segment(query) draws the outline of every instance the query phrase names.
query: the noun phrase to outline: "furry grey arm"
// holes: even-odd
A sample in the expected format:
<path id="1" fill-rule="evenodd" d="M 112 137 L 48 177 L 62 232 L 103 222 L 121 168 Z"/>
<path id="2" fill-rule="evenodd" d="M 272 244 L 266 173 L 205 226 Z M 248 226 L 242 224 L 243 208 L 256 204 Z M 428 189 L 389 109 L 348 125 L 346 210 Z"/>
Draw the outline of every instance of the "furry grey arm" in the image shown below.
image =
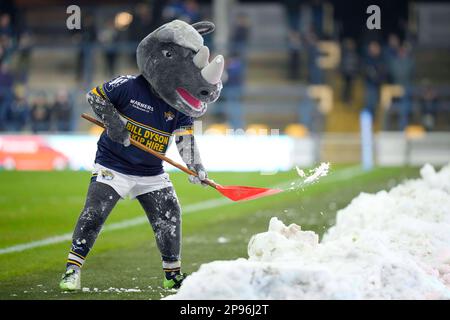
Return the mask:
<path id="1" fill-rule="evenodd" d="M 121 119 L 116 109 L 112 103 L 104 99 L 98 95 L 91 91 L 86 94 L 87 101 L 91 106 L 94 112 L 101 120 L 105 125 L 107 134 L 110 139 L 125 146 L 130 146 L 130 133 L 126 130 L 125 125 Z"/>
<path id="2" fill-rule="evenodd" d="M 208 177 L 206 170 L 202 164 L 199 151 L 198 150 L 194 135 L 190 134 L 185 135 L 179 135 L 175 137 L 175 141 L 180 155 L 183 160 L 186 164 L 189 169 L 196 172 L 198 175 L 198 177 L 193 176 L 189 176 L 189 182 L 196 184 L 201 184 L 205 187 L 207 185 L 201 182 Z"/>

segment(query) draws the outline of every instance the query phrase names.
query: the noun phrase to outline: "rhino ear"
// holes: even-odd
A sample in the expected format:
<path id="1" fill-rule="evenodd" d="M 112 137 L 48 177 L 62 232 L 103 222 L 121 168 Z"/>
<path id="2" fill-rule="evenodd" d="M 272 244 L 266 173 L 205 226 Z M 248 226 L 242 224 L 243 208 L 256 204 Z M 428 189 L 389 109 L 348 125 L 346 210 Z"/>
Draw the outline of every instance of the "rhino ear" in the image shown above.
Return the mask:
<path id="1" fill-rule="evenodd" d="M 214 23 L 207 21 L 202 21 L 192 24 L 192 27 L 196 29 L 201 35 L 205 35 L 210 33 L 214 31 L 215 30 L 215 26 Z"/>

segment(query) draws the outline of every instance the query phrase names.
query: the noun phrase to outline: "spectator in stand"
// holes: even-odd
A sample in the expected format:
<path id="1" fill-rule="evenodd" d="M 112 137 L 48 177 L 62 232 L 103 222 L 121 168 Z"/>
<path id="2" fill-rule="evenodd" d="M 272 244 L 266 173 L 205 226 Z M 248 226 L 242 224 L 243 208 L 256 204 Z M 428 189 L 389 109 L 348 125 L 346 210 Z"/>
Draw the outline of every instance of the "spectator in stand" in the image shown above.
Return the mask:
<path id="1" fill-rule="evenodd" d="M 191 24 L 197 22 L 201 21 L 201 17 L 199 5 L 197 1 L 195 0 L 188 0 L 184 1 L 184 11 L 182 16 L 181 19 Z"/>
<path id="2" fill-rule="evenodd" d="M 183 1 L 175 0 L 171 0 L 164 10 L 163 15 L 166 21 L 169 21 L 175 19 L 179 19 L 191 24 L 199 21 L 202 19 L 199 6 L 197 0 L 187 0 Z"/>
<path id="3" fill-rule="evenodd" d="M 376 41 L 371 41 L 368 45 L 367 50 L 367 54 L 365 58 L 363 67 L 365 84 L 365 102 L 364 109 L 372 114 L 372 117 L 375 118 L 376 110 L 377 105 L 379 101 L 380 89 L 381 84 L 385 81 L 386 73 L 386 69 L 383 58 L 381 53 L 381 49 L 380 44 Z"/>
<path id="4" fill-rule="evenodd" d="M 308 82 L 311 84 L 324 84 L 324 76 L 323 71 L 319 64 L 319 59 L 321 54 L 318 45 L 318 39 L 316 34 L 312 31 L 306 34 L 306 44 L 308 55 L 307 59 L 308 73 Z"/>
<path id="5" fill-rule="evenodd" d="M 391 33 L 388 37 L 388 41 L 387 45 L 385 49 L 385 53 L 386 57 L 395 57 L 397 54 L 400 47 L 400 40 L 397 34 Z"/>
<path id="6" fill-rule="evenodd" d="M 13 28 L 11 24 L 11 18 L 9 14 L 5 13 L 4 13 L 0 15 L 0 34 L 1 36 L 5 35 L 12 38 L 14 35 Z"/>
<path id="7" fill-rule="evenodd" d="M 29 31 L 24 31 L 20 36 L 18 44 L 18 57 L 17 70 L 18 76 L 21 82 L 25 82 L 27 81 L 30 68 L 30 62 L 32 50 L 34 42 L 34 38 Z"/>
<path id="8" fill-rule="evenodd" d="M 300 55 L 302 47 L 301 35 L 300 30 L 300 11 L 299 2 L 296 0 L 284 0 L 285 14 L 286 12 L 287 19 L 288 35 L 287 33 L 288 56 L 288 67 L 287 71 L 289 79 L 294 80 L 298 80 L 300 77 L 301 62 Z"/>
<path id="9" fill-rule="evenodd" d="M 152 31 L 157 27 L 154 22 L 152 16 L 152 9 L 150 5 L 146 3 L 138 3 L 135 8 L 133 19 L 128 29 L 128 39 L 134 42 L 138 43 Z M 133 50 L 133 60 L 135 53 Z"/>
<path id="10" fill-rule="evenodd" d="M 79 80 L 83 80 L 88 83 L 90 83 L 90 79 L 86 78 L 88 74 L 92 74 L 89 71 L 91 70 L 92 60 L 91 51 L 92 53 L 92 45 L 97 39 L 97 31 L 95 25 L 94 17 L 90 13 L 83 16 L 82 22 L 82 26 L 81 30 L 77 31 L 78 35 L 79 47 L 79 51 L 77 61 L 77 77 Z"/>
<path id="11" fill-rule="evenodd" d="M 419 99 L 420 107 L 420 111 L 422 115 L 422 123 L 424 127 L 427 131 L 432 131 L 435 126 L 438 107 L 438 103 L 436 91 L 431 85 L 427 84 L 424 89 Z"/>
<path id="12" fill-rule="evenodd" d="M 245 78 L 245 66 L 239 54 L 234 52 L 228 57 L 226 69 L 227 80 L 222 93 L 226 101 L 225 104 L 225 113 L 232 128 L 237 129 L 244 129 L 245 123 L 244 114 L 242 108 L 242 100 Z"/>
<path id="13" fill-rule="evenodd" d="M 30 111 L 23 87 L 18 87 L 15 91 L 15 96 L 7 117 L 7 131 L 12 131 L 19 132 L 23 130 L 27 125 L 29 121 Z"/>
<path id="14" fill-rule="evenodd" d="M 300 79 L 301 60 L 300 57 L 302 46 L 301 36 L 300 32 L 292 30 L 288 30 L 288 49 L 289 53 L 288 62 L 288 78 L 292 80 L 296 80 Z"/>
<path id="15" fill-rule="evenodd" d="M 11 55 L 14 50 L 14 32 L 13 27 L 11 23 L 11 18 L 9 14 L 5 13 L 1 14 L 0 15 L 0 46 L 4 48 L 3 49 L 4 59 L 10 59 Z"/>
<path id="16" fill-rule="evenodd" d="M 8 114 L 12 104 L 14 98 L 13 91 L 14 76 L 13 75 L 8 64 L 3 62 L 0 66 L 0 132 L 6 129 L 7 114 Z"/>
<path id="17" fill-rule="evenodd" d="M 164 8 L 163 12 L 164 22 L 168 22 L 174 19 L 180 19 L 184 12 L 184 5 L 183 1 L 179 0 L 170 0 L 166 7 Z"/>
<path id="18" fill-rule="evenodd" d="M 404 93 L 400 100 L 398 105 L 399 109 L 399 129 L 404 130 L 408 124 L 409 120 L 412 110 L 412 101 L 411 97 L 412 93 L 412 83 L 414 71 L 414 62 L 412 57 L 411 50 L 406 42 L 399 48 L 398 53 L 392 60 L 391 69 L 391 74 L 393 83 L 403 86 Z"/>
<path id="19" fill-rule="evenodd" d="M 46 132 L 50 131 L 51 123 L 51 108 L 48 101 L 47 97 L 45 93 L 39 93 L 35 98 L 32 104 L 31 109 L 30 115 L 31 125 L 31 129 L 34 133 L 41 132 Z"/>
<path id="20" fill-rule="evenodd" d="M 103 47 L 104 57 L 106 70 L 106 74 L 111 78 L 115 73 L 115 67 L 117 58 L 116 43 L 118 35 L 118 31 L 115 27 L 113 19 L 109 19 L 106 23 L 106 26 L 100 30 L 99 35 L 99 41 Z"/>
<path id="21" fill-rule="evenodd" d="M 310 6 L 311 10 L 312 26 L 313 30 L 315 33 L 319 38 L 323 38 L 324 34 L 323 30 L 324 22 L 324 5 L 323 1 L 319 0 L 313 0 Z"/>
<path id="22" fill-rule="evenodd" d="M 0 36 L 0 48 L 2 48 L 1 53 L 1 58 L 0 58 L 2 63 L 10 63 L 11 61 L 12 55 L 14 51 L 13 40 L 14 39 L 5 34 L 1 35 Z"/>
<path id="23" fill-rule="evenodd" d="M 388 69 L 387 78 L 386 80 L 390 83 L 394 82 L 393 81 L 392 76 L 392 68 L 394 59 L 397 57 L 399 49 L 400 49 L 400 40 L 397 34 L 391 33 L 388 37 L 388 41 L 387 45 L 384 50 L 384 58 Z"/>
<path id="24" fill-rule="evenodd" d="M 231 46 L 232 46 L 231 50 L 236 53 L 240 55 L 241 57 L 245 57 L 245 53 L 247 46 L 250 30 L 250 24 L 248 16 L 244 13 L 239 13 L 236 18 L 232 32 L 231 37 Z"/>
<path id="25" fill-rule="evenodd" d="M 137 48 L 138 43 L 152 31 L 156 29 L 158 26 L 156 21 L 154 21 L 153 14 L 153 8 L 147 3 L 143 2 L 136 5 L 134 9 L 133 19 L 125 33 L 122 34 L 127 37 L 126 40 L 134 42 L 134 44 Z M 136 55 L 135 50 L 130 50 L 129 57 L 130 61 L 134 64 L 136 59 Z M 120 34 L 117 35 L 120 37 Z"/>
<path id="26" fill-rule="evenodd" d="M 346 38 L 343 42 L 342 56 L 341 63 L 341 72 L 343 80 L 343 85 L 342 98 L 345 103 L 350 104 L 352 100 L 353 92 L 353 86 L 354 80 L 358 73 L 359 67 L 359 59 L 358 54 L 356 49 L 356 45 L 354 40 L 350 38 Z"/>
<path id="27" fill-rule="evenodd" d="M 0 65 L 4 63 L 5 57 L 5 51 L 2 45 L 0 43 Z"/>
<path id="28" fill-rule="evenodd" d="M 72 131 L 73 113 L 73 105 L 69 98 L 68 90 L 62 89 L 57 93 L 55 101 L 51 109 L 56 126 L 57 131 L 64 132 Z"/>

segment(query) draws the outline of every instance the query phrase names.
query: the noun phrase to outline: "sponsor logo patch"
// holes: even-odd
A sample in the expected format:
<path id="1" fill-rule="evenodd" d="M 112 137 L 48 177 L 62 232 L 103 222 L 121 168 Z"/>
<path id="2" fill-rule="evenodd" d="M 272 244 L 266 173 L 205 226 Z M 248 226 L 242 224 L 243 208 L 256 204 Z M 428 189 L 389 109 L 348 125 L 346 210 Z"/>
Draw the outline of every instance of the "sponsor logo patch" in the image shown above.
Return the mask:
<path id="1" fill-rule="evenodd" d="M 132 139 L 140 143 L 153 150 L 161 153 L 165 153 L 169 144 L 171 135 L 170 133 L 165 133 L 155 129 L 129 120 L 126 124 L 126 128 L 130 133 Z"/>
<path id="2" fill-rule="evenodd" d="M 152 106 L 141 102 L 133 99 L 130 100 L 130 105 L 135 108 L 141 111 L 147 112 L 147 113 L 155 111 L 154 110 Z"/>

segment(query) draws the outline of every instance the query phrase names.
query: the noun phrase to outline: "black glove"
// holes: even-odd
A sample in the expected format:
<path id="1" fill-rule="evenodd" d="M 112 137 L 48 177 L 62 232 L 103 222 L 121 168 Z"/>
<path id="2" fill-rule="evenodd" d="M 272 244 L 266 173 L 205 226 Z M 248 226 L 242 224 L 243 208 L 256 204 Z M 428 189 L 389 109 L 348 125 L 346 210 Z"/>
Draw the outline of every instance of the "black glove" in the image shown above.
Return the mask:
<path id="1" fill-rule="evenodd" d="M 120 116 L 112 103 L 106 100 L 92 92 L 87 93 L 87 100 L 90 105 L 95 113 L 102 121 L 105 126 L 108 137 L 115 142 L 122 144 L 126 147 L 130 145 L 130 134 Z"/>

